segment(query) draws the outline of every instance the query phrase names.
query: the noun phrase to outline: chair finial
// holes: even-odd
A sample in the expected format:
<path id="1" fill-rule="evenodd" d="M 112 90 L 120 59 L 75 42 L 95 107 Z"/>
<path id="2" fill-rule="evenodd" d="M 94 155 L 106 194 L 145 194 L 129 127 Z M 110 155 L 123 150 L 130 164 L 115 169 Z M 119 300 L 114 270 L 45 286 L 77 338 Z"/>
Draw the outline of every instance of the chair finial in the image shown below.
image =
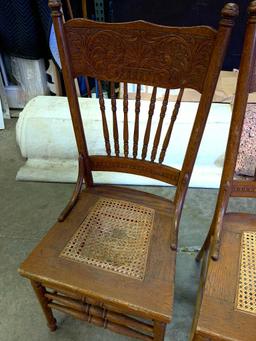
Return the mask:
<path id="1" fill-rule="evenodd" d="M 250 16 L 256 16 L 256 1 L 254 0 L 255 1 L 251 1 L 248 8 L 248 12 Z"/>
<path id="2" fill-rule="evenodd" d="M 239 15 L 239 8 L 237 4 L 235 3 L 227 3 L 223 8 L 221 12 L 222 19 L 221 20 L 221 25 L 228 26 L 233 26 L 235 18 Z"/>
<path id="3" fill-rule="evenodd" d="M 222 17 L 227 18 L 233 18 L 239 15 L 239 8 L 237 4 L 235 3 L 226 3 L 221 12 Z"/>
<path id="4" fill-rule="evenodd" d="M 61 11 L 62 5 L 61 0 L 49 0 L 48 3 L 48 5 L 51 10 L 51 15 L 54 16 L 58 16 L 62 15 Z"/>

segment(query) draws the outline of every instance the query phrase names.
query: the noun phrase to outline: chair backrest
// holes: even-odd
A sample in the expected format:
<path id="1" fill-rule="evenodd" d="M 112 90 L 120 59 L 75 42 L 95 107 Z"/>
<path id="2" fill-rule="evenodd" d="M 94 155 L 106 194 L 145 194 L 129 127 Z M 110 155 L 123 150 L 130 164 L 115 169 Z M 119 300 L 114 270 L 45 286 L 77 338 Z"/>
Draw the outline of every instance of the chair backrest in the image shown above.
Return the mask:
<path id="1" fill-rule="evenodd" d="M 231 122 L 223 169 L 222 178 L 212 225 L 215 227 L 212 253 L 212 257 L 215 261 L 218 259 L 221 240 L 221 233 L 223 218 L 227 209 L 230 197 L 256 197 L 256 179 L 251 181 L 245 180 L 238 180 L 234 179 L 235 170 L 240 141 L 247 104 L 249 93 L 256 91 L 256 1 L 252 1 L 249 6 L 249 14 L 245 36 L 238 78 Z"/>
<path id="2" fill-rule="evenodd" d="M 62 65 L 62 69 L 80 158 L 84 159 L 85 179 L 87 186 L 92 186 L 93 182 L 91 171 L 108 171 L 123 172 L 146 176 L 177 186 L 175 198 L 177 213 L 181 211 L 185 195 L 206 122 L 218 78 L 234 21 L 238 13 L 238 7 L 234 4 L 227 4 L 222 11 L 222 17 L 218 31 L 208 27 L 169 27 L 157 25 L 141 21 L 125 23 L 101 23 L 83 19 L 75 19 L 63 22 L 61 10 L 61 2 L 57 0 L 50 0 L 49 5 L 52 10 L 52 16 Z M 74 79 L 82 75 L 97 79 L 98 92 L 106 154 L 101 156 L 89 155 L 83 128 L 77 95 L 75 88 Z M 184 88 L 192 88 L 201 93 L 198 109 L 181 170 L 163 164 L 165 153 L 169 143 L 175 120 L 178 114 Z M 139 128 L 142 84 L 153 87 L 148 113 L 148 119 L 143 140 L 142 154 L 138 156 Z M 135 104 L 135 120 L 133 130 L 133 137 L 132 156 L 129 155 L 128 107 L 129 109 L 127 83 L 137 84 Z M 166 89 L 164 95 L 149 161 L 146 160 L 150 135 L 152 118 L 154 111 L 158 86 Z M 124 82 L 123 109 L 123 152 L 121 156 L 117 115 L 117 108 L 114 87 L 114 82 Z M 111 102 L 113 115 L 113 127 L 114 151 L 111 150 L 110 135 L 106 117 L 105 104 L 102 87 L 102 81 L 110 81 Z M 167 122 L 168 128 L 160 150 L 159 144 L 168 103 L 169 93 L 171 88 L 179 88 L 180 92 L 171 119 Z M 158 153 L 158 162 L 155 161 Z"/>

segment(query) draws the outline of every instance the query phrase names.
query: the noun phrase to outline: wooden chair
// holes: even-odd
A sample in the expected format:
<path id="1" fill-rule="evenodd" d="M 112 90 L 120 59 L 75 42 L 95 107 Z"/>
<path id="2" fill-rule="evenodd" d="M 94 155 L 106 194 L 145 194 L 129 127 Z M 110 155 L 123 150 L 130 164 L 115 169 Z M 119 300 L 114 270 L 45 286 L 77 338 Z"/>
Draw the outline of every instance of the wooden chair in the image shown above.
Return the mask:
<path id="1" fill-rule="evenodd" d="M 49 1 L 61 58 L 63 72 L 79 155 L 79 175 L 74 193 L 69 204 L 53 227 L 20 267 L 19 271 L 22 276 L 30 279 L 51 330 L 56 330 L 56 322 L 53 316 L 52 308 L 119 333 L 143 340 L 163 340 L 167 323 L 171 321 L 172 311 L 176 253 L 179 221 L 186 192 L 208 114 L 227 45 L 238 9 L 235 4 L 227 4 L 222 11 L 222 17 L 218 31 L 205 27 L 176 28 L 156 25 L 141 21 L 119 24 L 99 23 L 83 19 L 74 19 L 63 24 L 60 1 Z M 73 79 L 79 75 L 84 75 L 98 79 L 99 100 L 106 151 L 106 155 L 89 155 Z M 175 120 L 177 116 L 183 92 L 186 87 L 195 89 L 202 94 L 181 171 L 163 164 Z M 117 187 L 94 185 L 92 171 L 113 171 L 141 175 L 163 181 L 177 187 L 173 201 L 139 191 Z M 153 86 L 152 96 L 150 101 L 141 157 L 138 153 L 141 84 Z M 129 145 L 127 82 L 137 84 L 137 92 L 135 102 L 135 116 L 132 151 Z M 149 161 L 147 155 L 152 121 L 158 87 L 166 88 Z M 123 115 L 123 153 L 120 146 L 114 82 L 124 82 Z M 102 81 L 110 81 L 113 118 L 113 147 L 111 143 L 102 90 Z M 170 88 L 181 88 L 170 122 L 164 122 Z M 169 126 L 160 151 L 159 144 L 163 123 Z M 87 189 L 80 191 L 84 180 Z"/>
<path id="2" fill-rule="evenodd" d="M 256 59 L 256 1 L 251 1 L 249 8 L 249 15 L 243 49 L 230 130 L 219 194 L 215 212 L 210 230 L 205 242 L 197 257 L 198 262 L 204 255 L 204 260 L 202 268 L 201 281 L 198 295 L 197 306 L 192 329 L 191 340 L 196 341 L 256 341 L 256 214 L 240 213 L 228 211 L 228 205 L 230 197 L 239 197 L 256 198 L 256 178 L 251 181 L 234 179 L 234 174 L 245 112 L 249 93 L 256 91 L 255 63 Z"/>

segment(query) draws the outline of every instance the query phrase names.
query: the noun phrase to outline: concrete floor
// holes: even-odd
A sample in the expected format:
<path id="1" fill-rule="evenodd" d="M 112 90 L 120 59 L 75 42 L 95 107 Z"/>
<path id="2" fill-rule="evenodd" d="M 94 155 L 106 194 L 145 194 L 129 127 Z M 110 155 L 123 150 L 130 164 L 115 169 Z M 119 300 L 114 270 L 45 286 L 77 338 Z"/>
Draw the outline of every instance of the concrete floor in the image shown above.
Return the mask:
<path id="1" fill-rule="evenodd" d="M 15 177 L 17 171 L 24 161 L 21 157 L 15 142 L 15 129 L 16 119 L 5 121 L 6 129 L 0 132 L 0 205 L 1 209 L 0 230 L 0 272 L 1 276 L 0 287 L 0 341 L 49 341 L 78 341 L 82 340 L 101 341 L 129 340 L 130 339 L 79 321 L 59 313 L 56 314 L 59 327 L 55 333 L 49 333 L 42 313 L 30 286 L 29 282 L 19 276 L 17 270 L 20 263 L 40 240 L 55 221 L 58 215 L 69 199 L 74 186 L 70 184 L 16 182 Z M 191 325 L 195 302 L 200 269 L 194 260 L 195 251 L 202 242 L 209 227 L 214 209 L 217 191 L 202 189 L 190 189 L 188 193 L 181 222 L 179 243 L 180 247 L 177 260 L 176 288 L 174 314 L 173 322 L 168 326 L 165 340 L 183 341 L 188 340 L 188 335 Z M 169 187 L 144 187 L 140 189 L 168 197 L 171 191 Z M 249 201 L 237 203 L 243 208 L 252 207 Z"/>

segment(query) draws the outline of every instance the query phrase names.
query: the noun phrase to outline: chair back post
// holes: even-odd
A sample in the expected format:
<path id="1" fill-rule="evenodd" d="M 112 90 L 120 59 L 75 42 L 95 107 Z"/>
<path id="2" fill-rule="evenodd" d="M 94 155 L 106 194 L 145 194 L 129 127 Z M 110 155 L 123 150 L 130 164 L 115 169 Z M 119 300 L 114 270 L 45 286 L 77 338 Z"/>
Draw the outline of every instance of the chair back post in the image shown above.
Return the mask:
<path id="1" fill-rule="evenodd" d="M 205 126 L 218 79 L 225 55 L 229 40 L 235 20 L 239 13 L 238 6 L 233 3 L 229 3 L 224 6 L 221 13 L 222 17 L 219 24 L 219 27 L 210 61 L 209 67 L 205 79 L 202 94 L 189 142 L 179 179 L 174 200 L 175 208 L 175 216 L 176 218 L 174 222 L 174 234 L 171 239 L 172 241 L 171 248 L 176 250 L 178 239 L 178 228 L 185 197 L 198 150 L 200 145 Z"/>
<path id="2" fill-rule="evenodd" d="M 256 1 L 252 1 L 249 6 L 249 16 L 245 35 L 244 46 L 240 66 L 233 109 L 232 117 L 227 146 L 225 156 L 222 177 L 214 216 L 212 226 L 215 226 L 211 256 L 213 260 L 218 260 L 221 240 L 222 221 L 228 205 L 229 198 L 232 194 L 233 180 L 239 147 L 248 98 L 249 93 L 255 90 L 253 77 L 253 68 L 255 68 L 256 44 Z"/>
<path id="3" fill-rule="evenodd" d="M 93 181 L 91 169 L 89 161 L 88 152 L 79 105 L 75 86 L 74 79 L 72 74 L 68 46 L 67 46 L 65 34 L 63 26 L 63 18 L 61 2 L 60 0 L 49 0 L 49 6 L 51 9 L 51 13 L 58 46 L 62 67 L 63 76 L 67 95 L 69 103 L 71 115 L 79 156 L 79 157 L 83 159 L 84 168 L 84 179 L 87 187 L 93 186 Z"/>

